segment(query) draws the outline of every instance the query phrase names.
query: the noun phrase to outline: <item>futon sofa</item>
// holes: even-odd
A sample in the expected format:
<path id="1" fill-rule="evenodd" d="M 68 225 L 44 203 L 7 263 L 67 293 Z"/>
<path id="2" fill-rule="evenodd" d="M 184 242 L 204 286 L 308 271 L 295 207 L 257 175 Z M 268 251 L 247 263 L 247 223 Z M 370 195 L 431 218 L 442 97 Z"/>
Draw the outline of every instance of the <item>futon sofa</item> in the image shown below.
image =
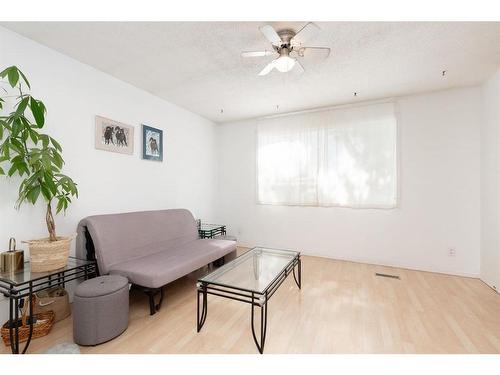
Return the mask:
<path id="1" fill-rule="evenodd" d="M 222 239 L 199 239 L 197 224 L 191 212 L 185 209 L 167 209 L 169 210 L 147 211 L 90 216 L 80 221 L 77 229 L 76 252 L 77 258 L 96 259 L 99 275 L 116 274 L 127 277 L 130 283 L 143 288 L 149 298 L 151 316 L 160 308 L 163 298 L 163 286 L 208 264 L 221 258 L 230 259 L 234 258 L 236 253 L 236 242 Z M 161 294 L 159 303 L 155 304 L 156 294 Z"/>

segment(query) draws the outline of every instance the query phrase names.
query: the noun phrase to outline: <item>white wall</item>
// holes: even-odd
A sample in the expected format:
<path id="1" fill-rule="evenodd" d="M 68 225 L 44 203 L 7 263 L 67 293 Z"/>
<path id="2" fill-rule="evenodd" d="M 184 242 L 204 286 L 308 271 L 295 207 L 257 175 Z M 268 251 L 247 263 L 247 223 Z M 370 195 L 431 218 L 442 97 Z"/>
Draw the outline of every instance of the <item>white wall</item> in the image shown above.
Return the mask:
<path id="1" fill-rule="evenodd" d="M 481 125 L 481 279 L 491 286 L 496 288 L 500 293 L 500 70 L 482 86 L 483 117 Z"/>
<path id="2" fill-rule="evenodd" d="M 198 218 L 213 220 L 215 177 L 213 169 L 215 164 L 214 123 L 63 55 L 0 27 L 0 70 L 11 65 L 17 65 L 27 76 L 32 86 L 34 95 L 44 101 L 48 110 L 46 131 L 62 144 L 65 162 L 64 172 L 71 176 L 78 184 L 80 196 L 69 209 L 66 216 L 58 215 L 56 221 L 58 234 L 65 235 L 75 233 L 77 223 L 81 218 L 93 214 L 179 207 L 189 208 Z M 0 251 L 6 251 L 9 237 L 15 237 L 18 241 L 46 236 L 43 207 L 24 205 L 18 213 L 13 207 L 17 196 L 18 180 L 9 180 L 0 176 Z M 135 149 L 133 155 L 124 155 L 94 149 L 94 115 L 100 115 L 135 126 Z M 141 123 L 164 129 L 164 161 L 160 163 L 141 159 Z M 4 308 L 0 305 L 0 315 L 4 313 Z"/>
<path id="3" fill-rule="evenodd" d="M 480 229 L 480 173 L 479 169 L 480 159 L 480 88 L 465 88 L 398 99 L 400 136 L 401 164 L 400 176 L 401 188 L 400 208 L 391 210 L 302 207 L 256 205 L 256 159 L 255 148 L 256 120 L 217 125 L 219 171 L 218 178 L 218 195 L 223 198 L 217 208 L 217 221 L 228 223 L 228 231 L 236 234 L 242 244 L 298 249 L 307 254 L 456 274 L 475 276 L 479 275 Z M 453 258 L 448 255 L 449 248 L 454 248 L 457 253 Z"/>

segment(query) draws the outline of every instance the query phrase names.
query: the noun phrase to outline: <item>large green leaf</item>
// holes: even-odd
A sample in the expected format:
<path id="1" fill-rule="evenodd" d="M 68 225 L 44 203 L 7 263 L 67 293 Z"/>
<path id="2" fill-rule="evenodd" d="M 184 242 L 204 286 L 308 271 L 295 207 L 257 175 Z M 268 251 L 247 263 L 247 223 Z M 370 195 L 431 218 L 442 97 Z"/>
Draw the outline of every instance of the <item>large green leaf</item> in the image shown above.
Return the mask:
<path id="1" fill-rule="evenodd" d="M 38 141 L 38 133 L 32 129 L 30 127 L 29 132 L 29 134 L 30 138 L 35 145 Z"/>
<path id="2" fill-rule="evenodd" d="M 53 152 L 53 157 L 52 159 L 55 165 L 60 169 L 61 169 L 64 163 L 64 162 L 62 158 L 58 152 Z"/>
<path id="3" fill-rule="evenodd" d="M 10 66 L 0 72 L 0 77 L 3 78 L 7 77 L 10 85 L 13 89 L 15 87 L 18 81 L 19 77 L 19 72 L 16 66 Z"/>
<path id="4" fill-rule="evenodd" d="M 10 159 L 10 143 L 7 139 L 1 146 L 3 157 L 7 158 L 6 159 L 6 160 Z"/>
<path id="5" fill-rule="evenodd" d="M 36 164 L 36 162 L 40 160 L 41 156 L 42 155 L 40 151 L 36 150 L 31 150 L 29 156 L 29 160 L 32 165 Z"/>
<path id="6" fill-rule="evenodd" d="M 24 97 L 18 104 L 16 110 L 16 115 L 19 116 L 24 113 L 25 110 L 30 101 L 30 97 Z"/>
<path id="7" fill-rule="evenodd" d="M 25 75 L 23 74 L 21 70 L 18 70 L 19 73 L 28 87 L 29 88 L 31 89 L 30 83 L 29 82 Z"/>
<path id="8" fill-rule="evenodd" d="M 23 156 L 21 155 L 17 155 L 11 159 L 11 163 L 14 164 L 21 162 L 23 162 Z"/>
<path id="9" fill-rule="evenodd" d="M 30 175 L 30 171 L 27 164 L 23 161 L 24 162 L 20 163 L 19 169 L 21 177 L 24 173 L 25 174 L 28 176 Z"/>
<path id="10" fill-rule="evenodd" d="M 21 136 L 23 142 L 26 143 L 27 139 L 28 141 L 29 135 L 29 130 L 25 129 L 27 130 L 22 131 Z"/>
<path id="11" fill-rule="evenodd" d="M 9 67 L 0 72 L 0 76 L 1 78 L 5 78 L 8 75 L 9 71 L 14 67 L 12 66 L 10 67 Z"/>
<path id="12" fill-rule="evenodd" d="M 57 191 L 57 188 L 54 182 L 53 177 L 50 173 L 45 173 L 44 176 L 44 181 L 46 186 L 50 191 L 53 194 L 51 195 L 56 195 Z"/>
<path id="13" fill-rule="evenodd" d="M 45 116 L 44 111 L 44 107 L 39 104 L 40 102 L 35 99 L 32 97 L 30 97 L 30 108 L 36 123 L 38 126 L 38 128 L 42 128 L 44 126 Z"/>
<path id="14" fill-rule="evenodd" d="M 58 213 L 63 210 L 66 211 L 67 208 L 69 203 L 69 199 L 67 196 L 63 195 L 59 196 L 58 197 L 58 202 L 56 210 L 56 213 Z"/>
<path id="15" fill-rule="evenodd" d="M 68 182 L 71 190 L 72 195 L 76 195 L 77 198 L 78 196 L 78 191 L 77 186 L 71 178 L 70 177 Z"/>
<path id="16" fill-rule="evenodd" d="M 13 164 L 10 168 L 8 172 L 8 176 L 11 177 L 16 172 L 18 168 L 18 164 Z"/>
<path id="17" fill-rule="evenodd" d="M 10 133 L 11 138 L 17 138 L 19 134 L 22 130 L 23 128 L 23 124 L 19 117 L 17 117 L 13 120 Z"/>
<path id="18" fill-rule="evenodd" d="M 49 137 L 52 144 L 59 152 L 62 152 L 62 148 L 61 146 L 54 138 L 50 137 Z"/>
<path id="19" fill-rule="evenodd" d="M 12 162 L 11 168 L 9 170 L 9 176 L 11 176 L 17 171 L 20 176 L 21 176 L 26 173 L 28 176 L 30 173 L 29 169 L 23 158 L 19 159 L 16 159 L 18 160 Z"/>
<path id="20" fill-rule="evenodd" d="M 14 138 L 10 137 L 9 142 L 9 147 L 18 154 L 24 155 L 24 149 L 22 143 L 18 140 Z"/>
<path id="21" fill-rule="evenodd" d="M 50 156 L 47 152 L 43 152 L 41 156 L 41 160 L 43 167 L 46 171 L 51 171 L 52 169 L 52 161 Z"/>
<path id="22" fill-rule="evenodd" d="M 25 154 L 24 146 L 23 145 L 18 139 L 10 137 L 10 145 L 12 149 L 18 153 L 18 154 L 23 155 Z"/>
<path id="23" fill-rule="evenodd" d="M 52 196 L 50 192 L 45 185 L 40 185 L 41 189 L 41 192 L 44 197 L 47 201 L 50 201 L 52 198 Z"/>
<path id="24" fill-rule="evenodd" d="M 39 134 L 38 136 L 42 143 L 43 148 L 47 148 L 49 144 L 49 137 L 45 134 Z"/>
<path id="25" fill-rule="evenodd" d="M 40 194 L 41 190 L 41 189 L 40 185 L 37 185 L 29 191 L 28 196 L 28 198 L 32 204 L 35 204 Z"/>
<path id="26" fill-rule="evenodd" d="M 14 88 L 17 84 L 19 80 L 19 73 L 16 67 L 11 67 L 8 72 L 8 79 L 11 86 L 12 87 Z"/>

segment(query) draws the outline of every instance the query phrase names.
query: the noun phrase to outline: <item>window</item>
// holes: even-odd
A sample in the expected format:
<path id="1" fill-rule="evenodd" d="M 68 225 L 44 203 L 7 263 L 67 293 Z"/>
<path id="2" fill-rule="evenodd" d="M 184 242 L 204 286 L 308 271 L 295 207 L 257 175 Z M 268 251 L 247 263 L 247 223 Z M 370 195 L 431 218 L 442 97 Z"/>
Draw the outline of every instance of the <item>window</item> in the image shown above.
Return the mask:
<path id="1" fill-rule="evenodd" d="M 258 202 L 262 204 L 354 207 L 367 208 L 391 208 L 397 205 L 397 124 L 393 102 L 359 107 L 339 109 L 285 116 L 261 121 L 258 126 L 257 143 Z"/>

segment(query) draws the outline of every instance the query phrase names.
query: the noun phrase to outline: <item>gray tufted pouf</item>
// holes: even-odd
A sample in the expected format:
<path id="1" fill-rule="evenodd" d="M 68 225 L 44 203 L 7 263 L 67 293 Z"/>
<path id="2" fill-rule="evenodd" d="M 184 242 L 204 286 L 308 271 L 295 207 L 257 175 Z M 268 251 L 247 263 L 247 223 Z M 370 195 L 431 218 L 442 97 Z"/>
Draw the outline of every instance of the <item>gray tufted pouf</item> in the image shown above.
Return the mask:
<path id="1" fill-rule="evenodd" d="M 128 327 L 129 301 L 129 294 L 128 279 L 122 276 L 116 275 L 107 275 L 87 280 L 78 285 L 75 291 L 73 305 L 73 334 L 75 343 L 82 345 L 96 345 L 110 340 L 121 334 Z"/>

